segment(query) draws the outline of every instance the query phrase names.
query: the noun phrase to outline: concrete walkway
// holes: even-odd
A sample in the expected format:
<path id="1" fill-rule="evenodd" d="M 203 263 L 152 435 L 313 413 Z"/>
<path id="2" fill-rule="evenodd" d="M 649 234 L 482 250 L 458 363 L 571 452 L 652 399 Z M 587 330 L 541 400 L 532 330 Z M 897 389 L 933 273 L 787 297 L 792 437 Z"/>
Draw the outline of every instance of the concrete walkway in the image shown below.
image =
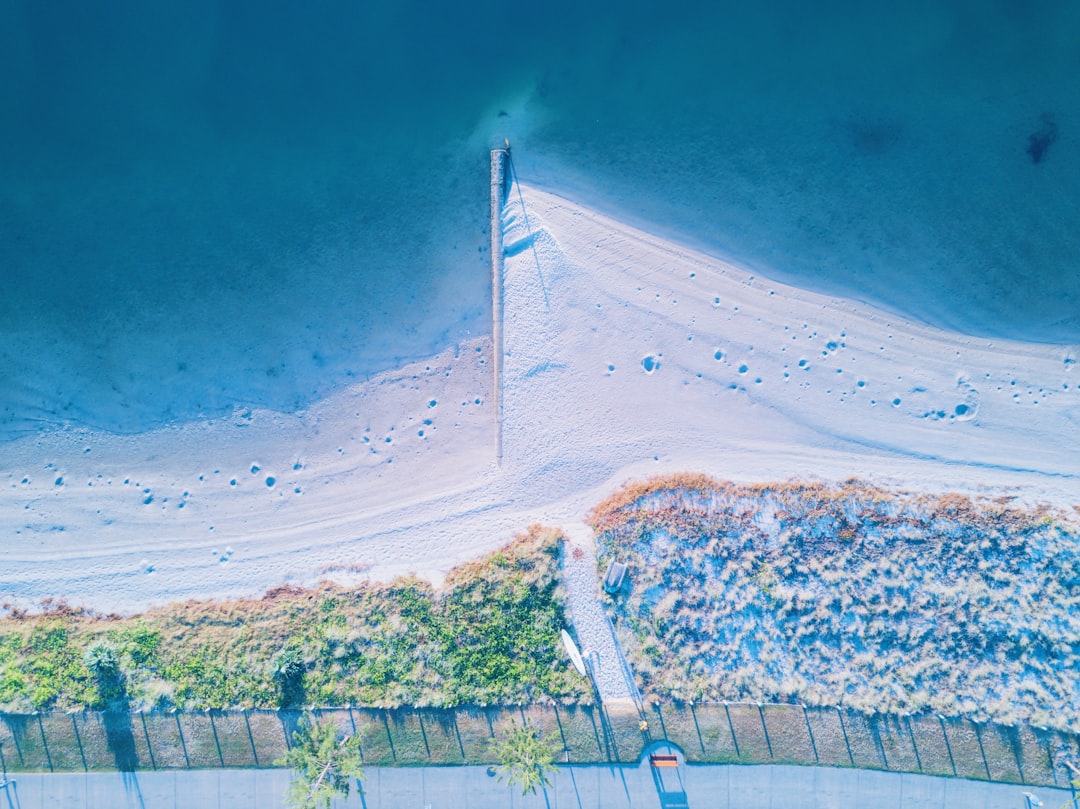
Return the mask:
<path id="1" fill-rule="evenodd" d="M 591 660 L 596 684 L 602 701 L 606 703 L 613 701 L 631 701 L 640 705 L 640 697 L 614 634 L 614 629 L 599 599 L 600 583 L 597 571 L 595 542 L 591 528 L 584 524 L 572 524 L 563 528 L 568 539 L 564 561 L 564 579 L 567 589 L 570 616 L 584 657 Z"/>
<path id="2" fill-rule="evenodd" d="M 1067 791 L 873 771 L 789 766 L 688 766 L 667 770 L 654 770 L 647 765 L 627 767 L 576 766 L 559 768 L 546 792 L 524 797 L 500 783 L 484 767 L 372 768 L 367 771 L 363 797 L 354 789 L 347 800 L 334 803 L 335 809 L 585 809 L 833 809 L 869 807 L 876 809 L 1025 809 L 1024 791 L 1035 791 L 1046 809 L 1071 806 Z M 290 773 L 283 770 L 206 770 L 99 774 L 16 775 L 16 785 L 0 792 L 1 809 L 280 809 Z"/>

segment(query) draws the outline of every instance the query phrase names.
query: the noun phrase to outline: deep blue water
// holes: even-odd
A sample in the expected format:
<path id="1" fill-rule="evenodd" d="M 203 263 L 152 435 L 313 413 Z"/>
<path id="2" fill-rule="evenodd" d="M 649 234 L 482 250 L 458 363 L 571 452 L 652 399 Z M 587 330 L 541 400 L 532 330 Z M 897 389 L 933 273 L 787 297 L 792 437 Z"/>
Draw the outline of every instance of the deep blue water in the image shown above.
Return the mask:
<path id="1" fill-rule="evenodd" d="M 390 2 L 49 2 L 0 0 L 0 436 L 37 423 L 69 420 L 128 432 L 245 403 L 296 409 L 346 381 L 488 330 L 486 149 L 509 135 L 521 177 L 798 284 L 869 300 L 934 323 L 981 334 L 1080 343 L 1080 241 L 1075 224 L 1080 178 L 1080 4 L 1066 0 L 916 0 L 912 2 L 546 2 L 542 4 Z"/>

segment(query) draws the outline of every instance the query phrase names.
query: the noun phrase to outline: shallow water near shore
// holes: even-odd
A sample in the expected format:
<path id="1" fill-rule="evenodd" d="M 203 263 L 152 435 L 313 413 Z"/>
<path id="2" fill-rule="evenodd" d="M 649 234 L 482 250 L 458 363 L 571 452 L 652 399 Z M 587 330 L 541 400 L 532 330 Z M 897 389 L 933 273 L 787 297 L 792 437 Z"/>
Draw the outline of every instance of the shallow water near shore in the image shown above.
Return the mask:
<path id="1" fill-rule="evenodd" d="M 509 137 L 522 178 L 793 284 L 874 302 L 912 318 L 990 337 L 1080 343 L 1080 243 L 1071 218 L 1080 187 L 1079 9 L 1068 2 L 915 2 L 894 8 L 872 3 L 684 3 L 660 12 L 650 4 L 473 4 L 467 12 L 412 2 L 384 6 L 326 3 L 304 10 L 286 3 L 123 3 L 40 4 L 0 3 L 0 278 L 0 439 L 68 423 L 131 433 L 253 405 L 288 411 L 302 409 L 343 384 L 489 331 L 486 151 Z"/>

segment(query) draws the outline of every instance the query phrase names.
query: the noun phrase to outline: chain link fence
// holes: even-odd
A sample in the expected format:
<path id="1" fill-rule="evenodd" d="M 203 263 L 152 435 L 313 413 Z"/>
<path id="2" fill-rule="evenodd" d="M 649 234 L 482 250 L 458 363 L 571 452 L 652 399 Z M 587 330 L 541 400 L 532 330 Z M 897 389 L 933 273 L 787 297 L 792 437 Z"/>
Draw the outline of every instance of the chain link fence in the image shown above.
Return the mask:
<path id="1" fill-rule="evenodd" d="M 931 715 L 895 716 L 783 704 L 657 704 L 645 706 L 644 716 L 630 704 L 560 706 L 548 705 L 403 709 L 331 708 L 307 711 L 233 710 L 200 712 L 76 713 L 0 714 L 0 763 L 9 772 L 80 772 L 218 768 L 273 767 L 285 754 L 302 715 L 334 721 L 344 733 L 361 734 L 364 762 L 373 766 L 492 764 L 494 739 L 525 720 L 539 728 L 554 742 L 557 763 L 635 763 L 649 744 L 666 739 L 682 748 L 689 763 L 794 764 L 867 768 L 1066 788 L 1080 756 L 1080 736 L 1027 726 L 1007 727 Z"/>

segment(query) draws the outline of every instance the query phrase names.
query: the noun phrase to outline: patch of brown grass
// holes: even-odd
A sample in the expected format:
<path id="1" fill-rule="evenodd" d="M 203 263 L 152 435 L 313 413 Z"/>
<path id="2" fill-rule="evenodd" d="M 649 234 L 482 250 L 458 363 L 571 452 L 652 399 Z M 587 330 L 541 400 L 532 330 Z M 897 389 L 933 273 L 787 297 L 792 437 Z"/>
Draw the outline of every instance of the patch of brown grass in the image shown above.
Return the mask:
<path id="1" fill-rule="evenodd" d="M 741 486 L 695 476 L 654 479 L 627 487 L 594 510 L 603 566 L 612 557 L 630 563 L 633 589 L 612 607 L 617 630 L 644 691 L 661 699 L 794 700 L 894 713 L 927 710 L 1011 723 L 1022 719 L 1074 730 L 1080 721 L 1074 672 L 1080 669 L 1080 531 L 1064 512 L 960 495 L 890 491 L 851 479 L 835 484 L 792 481 Z"/>

